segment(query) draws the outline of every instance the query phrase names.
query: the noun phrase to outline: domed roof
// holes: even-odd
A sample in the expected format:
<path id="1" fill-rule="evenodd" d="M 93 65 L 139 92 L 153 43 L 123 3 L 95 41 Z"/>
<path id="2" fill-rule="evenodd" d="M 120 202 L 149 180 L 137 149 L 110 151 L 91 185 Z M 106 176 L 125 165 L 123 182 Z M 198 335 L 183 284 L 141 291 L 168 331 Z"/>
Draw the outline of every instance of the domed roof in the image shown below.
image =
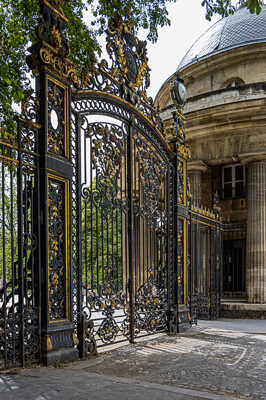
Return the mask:
<path id="1" fill-rule="evenodd" d="M 183 58 L 180 63 L 177 70 L 180 71 L 202 59 L 233 48 L 260 42 L 266 42 L 266 5 L 263 5 L 260 14 L 251 14 L 249 10 L 245 7 L 241 6 L 235 14 L 220 20 L 208 29 L 192 46 Z"/>

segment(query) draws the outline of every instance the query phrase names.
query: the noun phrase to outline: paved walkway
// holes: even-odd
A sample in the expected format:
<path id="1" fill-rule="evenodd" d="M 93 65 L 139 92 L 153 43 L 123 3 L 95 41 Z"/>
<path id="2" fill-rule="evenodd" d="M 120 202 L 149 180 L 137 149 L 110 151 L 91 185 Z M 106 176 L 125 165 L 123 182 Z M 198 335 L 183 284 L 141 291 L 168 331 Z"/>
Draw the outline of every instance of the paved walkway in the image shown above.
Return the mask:
<path id="1" fill-rule="evenodd" d="M 235 319 L 220 319 L 216 321 L 202 321 L 204 320 L 199 321 L 198 326 L 201 327 L 205 328 L 209 327 L 218 329 L 231 330 L 247 333 L 261 334 L 265 334 L 266 336 L 266 320 L 255 320 Z"/>
<path id="2" fill-rule="evenodd" d="M 116 350 L 103 353 L 97 357 L 63 366 L 44 368 L 38 368 L 16 371 L 16 373 L 0 375 L 0 400 L 7 400 L 111 400 L 185 400 L 208 399 L 212 400 L 235 399 L 266 399 L 266 336 L 265 321 L 244 321 L 221 320 L 216 322 L 200 321 L 199 326 L 177 337 L 162 336 L 132 345 L 123 346 Z"/>

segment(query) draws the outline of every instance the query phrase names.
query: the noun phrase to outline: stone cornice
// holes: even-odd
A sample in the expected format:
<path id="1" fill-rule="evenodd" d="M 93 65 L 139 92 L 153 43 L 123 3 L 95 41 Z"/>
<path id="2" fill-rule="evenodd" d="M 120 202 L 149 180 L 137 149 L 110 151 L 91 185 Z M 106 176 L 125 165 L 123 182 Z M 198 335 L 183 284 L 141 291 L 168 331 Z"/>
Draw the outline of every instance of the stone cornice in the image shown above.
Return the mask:
<path id="1" fill-rule="evenodd" d="M 266 162 L 266 152 L 264 151 L 261 152 L 257 151 L 258 152 L 254 152 L 238 154 L 238 158 L 242 165 L 246 165 L 251 163 L 260 162 L 262 161 Z"/>
<path id="2" fill-rule="evenodd" d="M 192 140 L 197 137 L 197 138 L 218 135 L 234 134 L 238 132 L 243 132 L 249 129 L 254 129 L 256 126 L 256 131 L 260 130 L 261 131 L 266 132 L 266 116 L 265 112 L 266 106 L 266 97 L 262 99 L 251 100 L 240 103 L 233 103 L 221 105 L 212 108 L 210 113 L 210 109 L 197 110 L 186 114 L 186 121 L 185 126 L 187 139 Z"/>
<path id="3" fill-rule="evenodd" d="M 198 112 L 202 115 L 204 115 L 203 109 L 212 112 L 214 107 L 224 106 L 232 104 L 247 102 L 266 99 L 266 82 L 259 82 L 257 83 L 249 84 L 234 88 L 223 89 L 211 92 L 206 93 L 195 97 L 189 98 L 184 108 L 184 113 L 189 120 L 192 113 Z M 163 121 L 172 119 L 172 113 L 174 109 L 174 105 L 172 104 L 161 110 L 160 115 Z M 236 107 L 241 108 L 246 106 L 239 105 Z"/>
<path id="4" fill-rule="evenodd" d="M 189 173 L 198 172 L 203 172 L 203 173 L 207 171 L 208 170 L 208 166 L 204 161 L 200 160 L 196 161 L 189 161 L 188 164 L 188 171 Z"/>
<path id="5" fill-rule="evenodd" d="M 207 93 L 197 96 L 188 99 L 184 109 L 184 114 L 195 111 L 210 108 L 221 105 L 253 100 L 261 99 L 266 98 L 266 82 L 260 82 L 244 85 L 239 87 L 223 89 Z"/>

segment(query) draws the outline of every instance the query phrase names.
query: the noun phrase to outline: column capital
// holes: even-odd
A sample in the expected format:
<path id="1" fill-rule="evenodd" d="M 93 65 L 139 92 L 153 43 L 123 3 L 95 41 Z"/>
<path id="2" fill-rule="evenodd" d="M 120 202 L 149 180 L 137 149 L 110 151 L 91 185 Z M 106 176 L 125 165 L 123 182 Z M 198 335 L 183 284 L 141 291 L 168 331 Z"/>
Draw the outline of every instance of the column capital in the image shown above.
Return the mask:
<path id="1" fill-rule="evenodd" d="M 201 160 L 196 160 L 198 161 L 189 161 L 188 164 L 188 171 L 189 173 L 198 172 L 207 172 L 208 168 L 208 166 L 205 162 Z"/>
<path id="2" fill-rule="evenodd" d="M 242 165 L 246 165 L 257 162 L 266 162 L 266 152 L 264 151 L 262 152 L 257 152 L 243 153 L 238 155 L 238 158 L 240 162 Z"/>

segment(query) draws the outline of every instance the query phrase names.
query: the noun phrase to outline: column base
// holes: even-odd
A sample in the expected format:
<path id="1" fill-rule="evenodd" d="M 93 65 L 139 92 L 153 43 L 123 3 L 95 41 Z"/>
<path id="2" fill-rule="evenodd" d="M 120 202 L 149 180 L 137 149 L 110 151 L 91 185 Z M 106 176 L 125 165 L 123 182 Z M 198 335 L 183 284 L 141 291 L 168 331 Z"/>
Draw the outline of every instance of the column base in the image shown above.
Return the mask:
<path id="1" fill-rule="evenodd" d="M 186 331 L 191 328 L 191 318 L 189 310 L 189 308 L 185 306 L 179 306 L 178 317 L 178 332 L 181 333 Z"/>
<path id="2" fill-rule="evenodd" d="M 47 366 L 53 365 L 57 365 L 59 363 L 65 363 L 75 361 L 79 359 L 79 356 L 78 349 L 74 348 L 66 348 L 64 349 L 60 349 L 46 353 L 43 357 L 43 363 Z"/>
<path id="3" fill-rule="evenodd" d="M 69 362 L 79 359 L 78 340 L 74 331 L 72 324 L 68 326 L 56 326 L 48 330 L 48 332 L 43 335 L 42 356 L 43 363 L 46 365 L 53 365 L 53 364 Z"/>

